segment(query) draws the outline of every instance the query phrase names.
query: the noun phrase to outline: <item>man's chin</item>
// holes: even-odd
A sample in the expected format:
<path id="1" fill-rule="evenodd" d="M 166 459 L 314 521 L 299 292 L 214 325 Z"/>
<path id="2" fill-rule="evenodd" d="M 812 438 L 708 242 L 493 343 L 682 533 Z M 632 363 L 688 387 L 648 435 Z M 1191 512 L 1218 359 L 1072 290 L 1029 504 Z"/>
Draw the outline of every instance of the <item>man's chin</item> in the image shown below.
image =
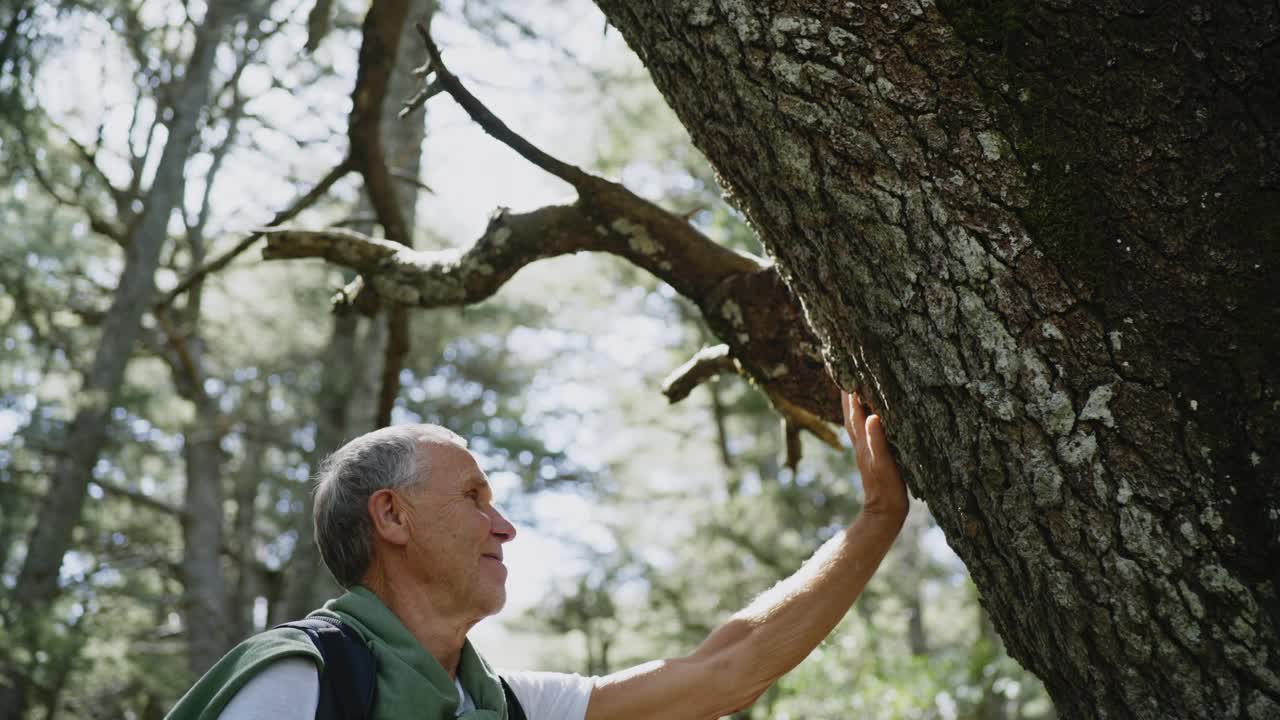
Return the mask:
<path id="1" fill-rule="evenodd" d="M 495 591 L 488 594 L 483 605 L 484 612 L 486 617 L 498 614 L 505 606 L 507 598 L 505 587 L 499 587 Z"/>

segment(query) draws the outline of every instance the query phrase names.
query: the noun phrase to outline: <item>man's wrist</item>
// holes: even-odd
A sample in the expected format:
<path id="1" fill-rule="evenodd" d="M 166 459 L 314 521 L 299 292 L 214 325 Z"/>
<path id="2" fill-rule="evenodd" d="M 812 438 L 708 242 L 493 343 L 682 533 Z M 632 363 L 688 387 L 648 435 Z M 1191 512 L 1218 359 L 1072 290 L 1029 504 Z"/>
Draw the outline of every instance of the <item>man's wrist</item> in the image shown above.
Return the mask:
<path id="1" fill-rule="evenodd" d="M 864 507 L 854 522 L 870 525 L 880 529 L 891 530 L 896 535 L 902 527 L 908 514 L 908 508 L 896 508 Z"/>

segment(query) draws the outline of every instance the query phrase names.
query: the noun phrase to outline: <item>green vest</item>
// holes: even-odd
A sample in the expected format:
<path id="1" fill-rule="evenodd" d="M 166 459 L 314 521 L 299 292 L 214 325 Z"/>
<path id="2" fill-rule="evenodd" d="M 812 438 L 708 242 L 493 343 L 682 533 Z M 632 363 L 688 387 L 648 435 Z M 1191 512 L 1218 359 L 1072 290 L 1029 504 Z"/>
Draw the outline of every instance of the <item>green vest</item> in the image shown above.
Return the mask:
<path id="1" fill-rule="evenodd" d="M 377 691 L 372 720 L 451 720 L 457 716 L 466 720 L 506 720 L 506 701 L 498 677 L 467 640 L 464 644 L 457 675 L 478 709 L 456 716 L 461 698 L 450 675 L 381 601 L 370 590 L 358 586 L 311 614 L 338 618 L 358 632 L 367 641 L 377 660 Z M 247 639 L 222 658 L 184 695 L 165 720 L 215 720 L 229 701 L 258 672 L 272 662 L 294 655 L 312 658 L 320 669 L 323 665 L 319 651 L 303 631 L 290 628 L 276 628 Z"/>

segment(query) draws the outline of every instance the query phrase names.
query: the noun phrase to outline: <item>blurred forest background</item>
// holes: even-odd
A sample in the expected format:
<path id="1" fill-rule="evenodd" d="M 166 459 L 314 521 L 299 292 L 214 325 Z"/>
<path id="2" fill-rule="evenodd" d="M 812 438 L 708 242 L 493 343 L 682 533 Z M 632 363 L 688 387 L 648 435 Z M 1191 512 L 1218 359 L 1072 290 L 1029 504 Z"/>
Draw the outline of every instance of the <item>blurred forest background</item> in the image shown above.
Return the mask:
<path id="1" fill-rule="evenodd" d="M 722 376 L 673 406 L 658 391 L 664 377 L 711 340 L 698 313 L 667 286 L 616 257 L 584 254 L 536 262 L 483 304 L 465 308 L 333 314 L 330 297 L 354 278 L 320 261 L 264 262 L 252 241 L 254 229 L 280 221 L 385 234 L 361 171 L 321 184 L 344 161 L 366 2 L 347 0 L 0 2 L 0 679 L 1 711 L 31 718 L 159 718 L 211 662 L 248 634 L 307 612 L 335 592 L 310 543 L 308 481 L 316 462 L 344 440 L 387 422 L 440 422 L 468 437 L 522 535 L 510 548 L 508 611 L 476 628 L 477 643 L 500 666 L 604 674 L 647 659 L 687 652 L 720 620 L 792 570 L 859 510 L 853 457 L 807 437 L 799 467 L 787 467 L 784 435 L 768 399 L 740 379 Z M 723 245 L 761 254 L 750 230 L 723 201 L 711 172 L 624 43 L 585 0 L 409 2 L 412 21 L 428 18 L 453 70 L 508 123 L 555 154 L 608 177 L 682 215 Z M 885 565 L 842 626 L 804 663 L 738 718 L 1047 718 L 1054 711 L 1038 681 L 1004 654 L 963 569 L 920 504 Z M 403 211 L 404 239 L 419 249 L 466 248 L 498 205 L 528 209 L 561 198 L 569 189 L 484 135 L 444 96 L 398 118 L 401 104 L 419 90 L 423 47 L 407 23 L 380 128 L 387 166 Z M 233 260 L 188 284 L 194 270 L 224 256 Z"/>

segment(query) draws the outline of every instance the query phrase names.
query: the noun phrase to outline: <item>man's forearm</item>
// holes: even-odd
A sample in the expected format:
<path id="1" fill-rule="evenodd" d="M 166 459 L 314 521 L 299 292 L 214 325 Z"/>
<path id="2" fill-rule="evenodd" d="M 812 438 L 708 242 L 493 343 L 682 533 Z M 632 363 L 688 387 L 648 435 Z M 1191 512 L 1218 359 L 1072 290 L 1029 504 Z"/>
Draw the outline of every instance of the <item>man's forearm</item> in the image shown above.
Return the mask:
<path id="1" fill-rule="evenodd" d="M 801 662 L 842 619 L 876 570 L 901 529 L 908 510 L 908 496 L 878 415 L 868 415 L 860 398 L 842 392 L 845 425 L 853 444 L 864 489 L 864 511 L 849 528 L 828 542 L 793 575 L 766 592 L 711 634 L 694 653 L 678 659 L 655 661 L 598 680 L 588 708 L 588 720 L 639 720 L 653 717 L 701 719 L 721 717 L 749 705 L 778 678 Z"/>
<path id="2" fill-rule="evenodd" d="M 798 571 L 763 594 L 710 635 L 694 654 L 712 659 L 726 671 L 726 682 L 742 694 L 743 704 L 748 704 L 780 677 L 801 662 L 837 625 L 865 587 L 901 529 L 906 513 L 862 513 L 852 525 L 823 545 Z"/>

